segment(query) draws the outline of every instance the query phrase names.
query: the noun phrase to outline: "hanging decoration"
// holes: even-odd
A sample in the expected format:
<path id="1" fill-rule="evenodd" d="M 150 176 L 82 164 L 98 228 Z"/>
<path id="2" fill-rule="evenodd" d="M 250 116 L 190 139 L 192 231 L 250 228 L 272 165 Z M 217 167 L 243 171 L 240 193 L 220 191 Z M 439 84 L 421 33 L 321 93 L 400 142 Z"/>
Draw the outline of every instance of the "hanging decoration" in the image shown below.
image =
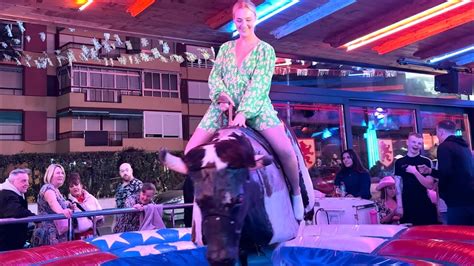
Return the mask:
<path id="1" fill-rule="evenodd" d="M 99 54 L 103 52 L 107 53 L 111 53 L 118 48 L 125 48 L 128 50 L 141 50 L 133 46 L 132 42 L 128 40 L 123 42 L 118 34 L 103 33 L 104 38 L 100 41 L 96 38 L 91 38 L 91 45 L 82 45 L 79 52 L 71 49 L 57 50 L 51 56 L 45 51 L 34 59 L 30 54 L 23 55 L 22 53 L 14 49 L 13 45 L 21 45 L 21 41 L 20 37 L 15 38 L 12 25 L 9 24 L 5 26 L 0 39 L 0 60 L 13 61 L 20 65 L 24 65 L 30 67 L 34 66 L 40 69 L 44 69 L 48 67 L 70 65 L 74 62 L 81 61 L 86 62 L 90 60 L 101 62 L 106 66 L 115 66 L 115 61 L 122 65 L 137 65 L 143 62 L 149 62 L 155 60 L 165 63 L 172 62 L 182 63 L 186 60 L 200 63 L 204 60 L 214 61 L 215 53 L 213 46 L 211 48 L 212 56 L 209 52 L 209 49 L 202 48 L 198 49 L 200 56 L 190 52 L 185 52 L 184 56 L 170 53 L 171 48 L 166 41 L 160 40 L 158 43 L 160 47 L 152 47 L 149 52 L 143 52 L 133 55 L 122 55 L 116 59 L 112 58 L 100 58 Z M 148 38 L 140 38 L 141 49 L 152 45 Z M 18 29 L 22 34 L 26 31 L 23 22 L 17 21 Z M 42 42 L 46 42 L 46 32 L 39 32 L 38 37 Z M 24 35 L 25 42 L 31 42 L 31 35 Z M 69 32 L 75 32 L 75 28 L 68 28 Z"/>

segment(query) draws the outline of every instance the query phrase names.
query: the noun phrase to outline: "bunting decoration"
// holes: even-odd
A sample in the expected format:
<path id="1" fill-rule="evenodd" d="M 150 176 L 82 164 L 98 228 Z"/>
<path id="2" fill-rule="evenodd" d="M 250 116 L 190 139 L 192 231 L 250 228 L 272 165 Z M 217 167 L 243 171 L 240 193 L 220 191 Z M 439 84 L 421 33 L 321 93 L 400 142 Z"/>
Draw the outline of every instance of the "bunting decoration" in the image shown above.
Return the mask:
<path id="1" fill-rule="evenodd" d="M 12 61 L 19 65 L 44 69 L 48 67 L 71 65 L 75 62 L 81 61 L 84 62 L 91 60 L 102 63 L 106 66 L 112 67 L 118 64 L 123 66 L 130 65 L 138 65 L 144 62 L 149 62 L 155 60 L 165 63 L 182 63 L 186 61 L 193 62 L 201 62 L 204 60 L 214 61 L 215 55 L 214 47 L 211 47 L 212 54 L 206 49 L 198 49 L 199 55 L 189 52 L 185 52 L 184 55 L 170 54 L 171 49 L 168 43 L 163 40 L 159 40 L 157 47 L 150 47 L 152 43 L 150 39 L 144 38 L 139 38 L 140 44 L 134 44 L 129 40 L 123 41 L 118 34 L 103 33 L 104 38 L 100 40 L 96 38 L 91 38 L 90 44 L 83 44 L 78 52 L 77 49 L 68 49 L 56 50 L 53 54 L 49 54 L 44 50 L 40 55 L 24 54 L 20 51 L 15 50 L 15 46 L 20 46 L 22 43 L 22 36 L 14 36 L 13 24 L 7 24 L 4 28 L 0 28 L 1 33 L 0 38 L 0 60 Z M 29 43 L 34 38 L 38 38 L 44 43 L 47 38 L 47 34 L 40 31 L 36 37 L 29 35 L 23 34 L 28 32 L 23 22 L 17 21 L 15 26 L 23 36 L 24 41 Z M 119 48 L 124 48 L 130 51 L 139 51 L 139 53 L 132 55 L 121 55 L 117 58 L 101 58 L 100 53 L 112 53 Z M 70 33 L 75 32 L 76 28 L 66 28 Z M 140 52 L 143 48 L 152 48 L 151 49 Z M 141 47 L 133 47 L 135 45 Z"/>

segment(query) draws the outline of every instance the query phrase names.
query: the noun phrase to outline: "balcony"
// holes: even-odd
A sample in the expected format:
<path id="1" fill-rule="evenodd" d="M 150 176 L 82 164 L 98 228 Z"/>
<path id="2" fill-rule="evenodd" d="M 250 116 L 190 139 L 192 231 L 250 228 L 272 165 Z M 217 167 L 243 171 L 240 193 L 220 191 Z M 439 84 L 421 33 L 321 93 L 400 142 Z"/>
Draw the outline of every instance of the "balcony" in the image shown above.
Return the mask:
<path id="1" fill-rule="evenodd" d="M 191 62 L 187 61 L 186 63 L 186 67 L 197 68 L 199 68 L 212 69 L 213 65 L 214 65 L 212 61 L 208 60 L 199 60 L 201 61 L 195 60 L 197 61 Z"/>
<path id="2" fill-rule="evenodd" d="M 133 132 L 119 131 L 68 131 L 70 132 L 59 133 L 59 140 L 66 139 L 77 138 L 81 139 L 85 139 L 85 146 L 123 146 L 123 138 L 142 138 L 144 133 L 139 132 L 131 133 Z"/>
<path id="3" fill-rule="evenodd" d="M 88 88 L 72 87 L 62 93 L 67 93 L 71 92 L 76 93 L 84 93 L 85 101 L 90 102 L 99 102 L 118 103 L 122 103 L 122 95 L 137 96 L 142 96 L 142 91 L 124 90 L 112 89 L 92 88 Z"/>
<path id="4" fill-rule="evenodd" d="M 115 109 L 126 110 L 137 110 L 164 111 L 181 112 L 181 99 L 177 98 L 164 98 L 149 96 L 141 96 L 141 91 L 137 91 L 140 95 L 137 96 L 132 93 L 124 93 L 117 96 L 122 100 L 119 102 L 109 101 L 97 102 L 87 101 L 87 92 L 74 92 L 64 93 L 57 99 L 57 110 L 70 109 L 78 108 L 79 109 L 86 109 L 93 108 L 91 109 L 111 110 Z"/>
<path id="5" fill-rule="evenodd" d="M 129 133 L 113 132 L 107 133 L 107 140 L 104 146 L 90 146 L 86 145 L 86 139 L 84 131 L 70 131 L 70 132 L 59 133 L 59 140 L 57 141 L 56 150 L 51 152 L 67 153 L 68 152 L 90 152 L 113 151 L 119 151 L 129 147 L 133 147 L 137 149 L 141 149 L 146 151 L 153 152 L 159 151 L 161 148 L 165 148 L 169 150 L 182 151 L 184 147 L 184 141 L 180 138 L 143 138 L 142 133 Z"/>

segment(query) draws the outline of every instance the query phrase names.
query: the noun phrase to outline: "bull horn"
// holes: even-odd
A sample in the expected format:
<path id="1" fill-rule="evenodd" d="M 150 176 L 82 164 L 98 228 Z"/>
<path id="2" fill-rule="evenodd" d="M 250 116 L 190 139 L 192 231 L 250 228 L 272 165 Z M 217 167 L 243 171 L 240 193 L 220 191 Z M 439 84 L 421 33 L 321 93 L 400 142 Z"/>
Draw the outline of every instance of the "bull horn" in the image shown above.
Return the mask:
<path id="1" fill-rule="evenodd" d="M 183 160 L 179 157 L 175 156 L 170 153 L 165 149 L 161 149 L 158 155 L 158 157 L 161 163 L 165 166 L 169 168 L 169 169 L 182 174 L 188 174 L 188 169 L 186 165 Z"/>

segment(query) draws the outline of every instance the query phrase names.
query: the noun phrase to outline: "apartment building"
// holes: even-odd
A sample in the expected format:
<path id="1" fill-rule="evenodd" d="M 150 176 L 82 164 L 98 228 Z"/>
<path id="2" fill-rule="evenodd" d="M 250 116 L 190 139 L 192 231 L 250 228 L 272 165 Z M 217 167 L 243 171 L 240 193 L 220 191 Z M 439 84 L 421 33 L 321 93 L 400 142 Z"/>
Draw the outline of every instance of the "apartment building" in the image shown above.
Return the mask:
<path id="1" fill-rule="evenodd" d="M 202 59 L 198 62 L 162 62 L 158 60 L 136 64 L 121 65 L 116 60 L 114 66 L 91 60 L 85 61 L 81 60 L 61 66 L 56 62 L 45 69 L 20 65 L 10 62 L 0 62 L 0 153 L 5 154 L 30 153 L 52 153 L 114 151 L 130 147 L 152 151 L 156 151 L 163 147 L 173 150 L 183 150 L 187 140 L 209 105 L 207 80 L 212 64 L 209 60 Z M 45 50 L 50 55 L 70 49 L 79 54 L 82 46 L 93 47 L 92 39 L 96 38 L 100 41 L 104 37 L 104 33 L 53 27 L 48 25 L 24 24 L 29 36 L 36 36 L 43 32 L 47 34 L 44 41 L 33 37 L 29 42 L 24 41 L 16 48 L 33 57 L 41 56 Z M 99 58 L 116 59 L 122 55 L 149 52 L 151 48 L 160 46 L 161 41 L 148 38 L 149 46 L 134 45 L 134 50 L 128 50 L 123 46 L 110 52 L 99 50 Z M 210 48 L 167 41 L 171 54 L 189 52 L 201 56 L 198 50 Z M 128 40 L 132 43 L 139 43 L 140 39 L 129 36 L 120 35 L 121 40 Z M 20 34 L 14 27 L 13 32 Z"/>

